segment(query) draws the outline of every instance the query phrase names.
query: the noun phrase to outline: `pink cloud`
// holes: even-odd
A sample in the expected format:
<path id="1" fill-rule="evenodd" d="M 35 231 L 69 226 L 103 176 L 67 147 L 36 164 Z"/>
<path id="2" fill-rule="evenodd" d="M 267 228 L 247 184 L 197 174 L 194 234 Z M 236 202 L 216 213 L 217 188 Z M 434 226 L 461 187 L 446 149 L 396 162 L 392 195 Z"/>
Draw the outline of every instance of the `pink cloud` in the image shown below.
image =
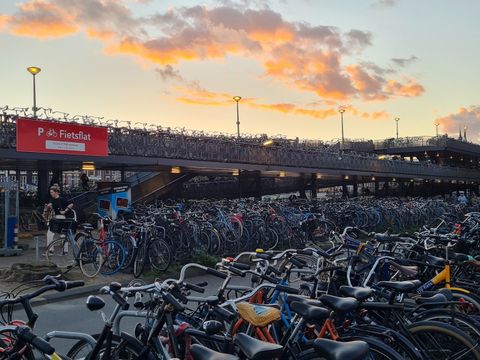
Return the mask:
<path id="1" fill-rule="evenodd" d="M 467 108 L 463 107 L 459 109 L 457 113 L 452 113 L 442 117 L 438 117 L 434 122 L 439 122 L 441 131 L 455 137 L 458 136 L 459 131 L 461 131 L 463 137 L 463 132 L 465 125 L 467 128 L 467 139 L 472 140 L 478 141 L 480 132 L 480 106 L 471 106 Z"/>

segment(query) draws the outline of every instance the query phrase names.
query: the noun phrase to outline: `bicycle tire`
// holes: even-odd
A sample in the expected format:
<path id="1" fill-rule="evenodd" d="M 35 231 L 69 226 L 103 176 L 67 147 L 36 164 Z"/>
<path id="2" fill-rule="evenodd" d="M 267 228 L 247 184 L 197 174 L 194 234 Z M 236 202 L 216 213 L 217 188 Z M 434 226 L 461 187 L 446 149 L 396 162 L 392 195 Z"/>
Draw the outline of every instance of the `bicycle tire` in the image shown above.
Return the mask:
<path id="1" fill-rule="evenodd" d="M 162 240 L 158 239 L 157 240 L 151 241 L 148 247 L 148 255 L 151 267 L 157 272 L 163 272 L 167 270 L 171 263 L 172 257 L 170 248 L 166 242 Z"/>
<path id="2" fill-rule="evenodd" d="M 468 302 L 473 306 L 476 308 L 473 311 L 468 312 L 464 312 L 467 314 L 480 314 L 480 297 L 477 295 L 471 292 L 467 294 L 468 293 L 461 292 L 457 290 L 451 290 L 452 295 L 454 301 L 458 301 L 462 299 Z M 456 308 L 460 311 L 463 309 L 461 304 Z"/>
<path id="3" fill-rule="evenodd" d="M 126 235 L 128 236 L 122 236 L 121 241 L 125 251 L 125 255 L 126 255 L 124 263 L 121 269 L 125 269 L 131 266 L 134 258 L 134 247 L 135 241 L 131 235 Z"/>
<path id="4" fill-rule="evenodd" d="M 102 243 L 100 246 L 104 259 L 100 272 L 103 275 L 112 275 L 120 271 L 122 267 L 125 260 L 125 251 L 122 245 L 116 241 L 110 240 Z"/>
<path id="5" fill-rule="evenodd" d="M 140 277 L 143 272 L 145 267 L 145 263 L 147 259 L 147 251 L 146 246 L 143 242 L 137 249 L 135 256 L 133 269 L 134 277 L 136 278 Z"/>
<path id="6" fill-rule="evenodd" d="M 140 352 L 143 351 L 138 346 L 130 343 L 126 341 L 120 336 L 112 334 L 112 349 L 114 353 L 110 358 L 112 360 L 122 360 L 126 357 L 115 357 L 115 350 L 119 348 L 123 343 L 128 344 L 128 349 L 122 354 L 125 355 L 125 353 L 135 356 L 131 359 L 139 359 Z M 73 360 L 82 360 L 86 359 L 93 349 L 87 341 L 83 340 L 80 340 L 74 344 L 67 353 L 67 357 Z M 97 359 L 90 359 L 93 360 L 99 360 L 103 354 L 101 351 Z M 98 339 L 100 335 L 96 334 L 91 336 L 95 339 Z M 151 354 L 146 359 L 152 359 Z"/>
<path id="7" fill-rule="evenodd" d="M 472 338 L 472 340 L 480 339 L 480 322 L 473 317 L 460 312 L 455 312 L 450 309 L 430 309 L 422 312 L 415 316 L 414 321 L 437 321 L 444 322 L 453 326 L 460 329 Z"/>
<path id="8" fill-rule="evenodd" d="M 72 247 L 67 238 L 59 238 L 52 241 L 48 246 L 46 250 L 46 259 L 56 265 L 60 269 L 66 269 L 70 268 L 74 266 L 76 262 Z"/>
<path id="9" fill-rule="evenodd" d="M 407 328 L 414 342 L 419 350 L 426 359 L 436 360 L 440 359 L 447 360 L 453 360 L 458 359 L 467 360 L 480 360 L 480 354 L 475 347 L 476 342 L 461 330 L 448 324 L 435 321 L 420 321 L 409 325 Z M 427 339 L 432 340 L 432 347 L 426 344 Z M 457 345 L 457 349 L 451 350 L 455 345 Z M 447 357 L 447 350 L 451 356 Z M 452 355 L 451 351 L 456 351 Z M 469 354 L 465 358 L 464 354 Z"/>
<path id="10" fill-rule="evenodd" d="M 94 241 L 89 239 L 85 239 L 82 243 L 80 247 L 79 262 L 80 268 L 83 274 L 87 277 L 92 278 L 98 275 L 103 265 L 104 261 L 102 250 Z"/>

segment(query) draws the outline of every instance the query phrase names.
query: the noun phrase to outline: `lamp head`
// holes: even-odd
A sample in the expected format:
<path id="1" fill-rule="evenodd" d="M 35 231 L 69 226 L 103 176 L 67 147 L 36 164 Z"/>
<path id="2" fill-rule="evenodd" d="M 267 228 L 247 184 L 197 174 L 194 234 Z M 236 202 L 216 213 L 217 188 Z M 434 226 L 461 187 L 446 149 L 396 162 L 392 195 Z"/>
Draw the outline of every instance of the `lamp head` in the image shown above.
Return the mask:
<path id="1" fill-rule="evenodd" d="M 29 68 L 28 66 L 27 71 L 30 73 L 35 76 L 36 75 L 41 71 L 41 68 L 33 66 L 30 67 Z"/>
<path id="2" fill-rule="evenodd" d="M 345 109 L 344 108 L 340 108 L 339 111 L 339 112 L 343 114 L 345 111 Z"/>
<path id="3" fill-rule="evenodd" d="M 234 96 L 233 99 L 234 101 L 239 102 L 242 98 L 239 96 Z"/>

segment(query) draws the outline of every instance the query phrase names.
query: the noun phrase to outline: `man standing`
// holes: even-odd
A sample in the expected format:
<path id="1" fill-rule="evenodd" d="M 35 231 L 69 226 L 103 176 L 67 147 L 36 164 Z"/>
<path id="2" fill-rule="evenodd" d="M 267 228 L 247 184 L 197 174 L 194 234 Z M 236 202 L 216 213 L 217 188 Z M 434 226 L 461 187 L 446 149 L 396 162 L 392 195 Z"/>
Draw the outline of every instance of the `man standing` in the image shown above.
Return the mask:
<path id="1" fill-rule="evenodd" d="M 82 173 L 80 178 L 81 182 L 82 188 L 84 191 L 88 191 L 89 189 L 89 179 L 87 175 L 88 174 Z"/>
<path id="2" fill-rule="evenodd" d="M 50 187 L 50 202 L 45 206 L 50 209 L 54 212 L 53 219 L 59 219 L 74 218 L 76 213 L 73 210 L 74 203 L 68 201 L 64 198 L 60 196 L 60 191 L 59 187 L 54 185 Z M 48 228 L 47 237 L 47 247 L 54 239 L 55 233 Z"/>

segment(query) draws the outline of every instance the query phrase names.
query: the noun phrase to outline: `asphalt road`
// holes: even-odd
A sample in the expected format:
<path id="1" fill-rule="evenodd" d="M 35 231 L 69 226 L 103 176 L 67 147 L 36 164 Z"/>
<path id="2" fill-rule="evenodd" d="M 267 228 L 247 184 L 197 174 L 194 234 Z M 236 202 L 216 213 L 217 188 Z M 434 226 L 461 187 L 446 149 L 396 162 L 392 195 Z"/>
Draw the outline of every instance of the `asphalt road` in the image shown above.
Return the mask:
<path id="1" fill-rule="evenodd" d="M 85 307 L 85 302 L 88 294 L 78 298 L 36 306 L 33 309 L 40 315 L 35 328 L 35 333 L 42 337 L 52 330 L 80 332 L 90 334 L 100 333 L 104 324 L 100 311 L 92 312 Z M 198 276 L 187 279 L 190 283 L 199 283 L 204 281 L 208 281 L 208 285 L 204 294 L 192 293 L 192 295 L 201 296 L 215 295 L 223 280 L 210 275 Z M 74 340 L 53 339 L 51 343 L 55 347 L 57 352 L 64 354 L 68 351 L 75 342 Z M 123 318 L 121 325 L 121 329 L 132 334 L 136 324 L 143 319 L 138 318 Z M 98 295 L 106 301 L 106 307 L 102 310 L 108 317 L 112 312 L 116 303 L 107 295 Z M 245 278 L 236 278 L 231 281 L 231 285 L 249 285 L 249 280 Z M 25 319 L 24 311 L 16 311 L 13 318 L 20 319 Z M 132 305 L 130 309 L 134 309 Z"/>

